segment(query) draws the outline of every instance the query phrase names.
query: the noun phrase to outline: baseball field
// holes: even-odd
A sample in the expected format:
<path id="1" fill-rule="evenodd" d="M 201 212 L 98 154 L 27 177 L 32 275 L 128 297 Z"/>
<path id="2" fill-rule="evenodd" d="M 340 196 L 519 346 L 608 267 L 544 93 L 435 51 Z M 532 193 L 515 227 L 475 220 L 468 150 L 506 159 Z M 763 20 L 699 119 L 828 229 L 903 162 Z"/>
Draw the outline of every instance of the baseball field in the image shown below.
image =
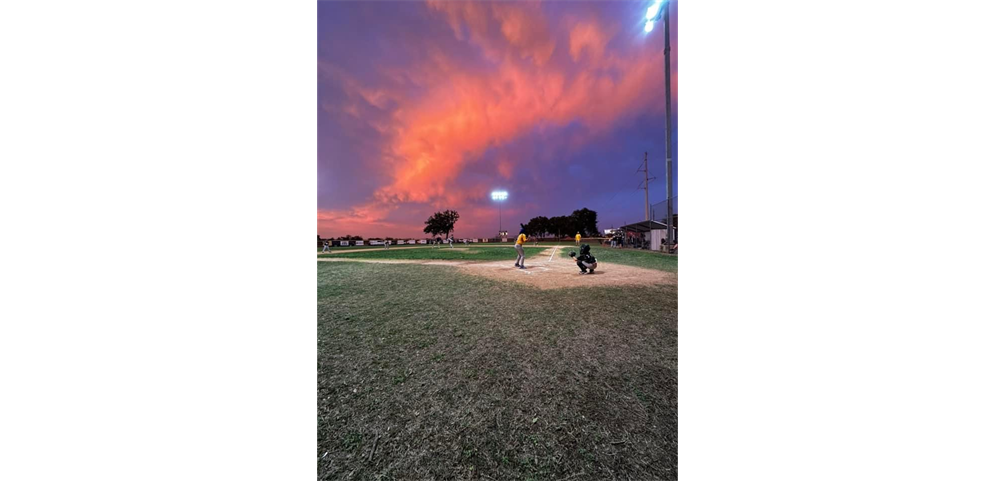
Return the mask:
<path id="1" fill-rule="evenodd" d="M 567 252 L 578 249 L 573 244 L 526 246 L 526 270 L 514 269 L 516 254 L 510 245 L 475 245 L 437 248 L 422 246 L 363 249 L 340 248 L 329 254 L 318 254 L 317 275 L 318 388 L 317 393 L 317 467 L 319 479 L 427 480 L 432 479 L 546 480 L 583 479 L 677 479 L 677 257 L 651 252 L 591 247 L 599 265 L 594 275 L 581 275 Z"/>

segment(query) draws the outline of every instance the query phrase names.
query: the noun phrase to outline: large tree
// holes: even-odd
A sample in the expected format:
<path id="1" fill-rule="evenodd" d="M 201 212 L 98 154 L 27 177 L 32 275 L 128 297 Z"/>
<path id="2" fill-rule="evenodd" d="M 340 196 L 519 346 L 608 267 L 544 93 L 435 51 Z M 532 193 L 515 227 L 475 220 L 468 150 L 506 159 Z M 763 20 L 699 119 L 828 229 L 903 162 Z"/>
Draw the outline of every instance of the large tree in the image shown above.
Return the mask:
<path id="1" fill-rule="evenodd" d="M 541 237 L 545 232 L 546 227 L 545 223 L 546 219 L 543 217 L 533 217 L 525 226 L 526 234 L 530 237 Z"/>
<path id="2" fill-rule="evenodd" d="M 586 208 L 582 208 L 573 212 L 570 216 L 573 220 L 576 228 L 584 237 L 597 236 L 599 232 L 597 226 L 597 212 Z"/>
<path id="3" fill-rule="evenodd" d="M 447 210 L 443 212 L 437 212 L 425 221 L 426 226 L 423 231 L 434 236 L 445 233 L 447 238 L 454 229 L 454 225 L 459 218 L 458 212 L 453 210 Z"/>
<path id="4" fill-rule="evenodd" d="M 556 238 L 561 238 L 565 236 L 570 236 L 574 234 L 575 230 L 574 220 L 569 216 L 557 216 L 549 219 L 550 223 L 550 228 L 549 232 L 555 234 Z"/>
<path id="5" fill-rule="evenodd" d="M 582 208 L 567 216 L 557 216 L 550 218 L 539 216 L 532 218 L 525 226 L 528 236 L 543 236 L 548 233 L 554 235 L 558 238 L 572 237 L 578 232 L 586 237 L 599 236 L 597 225 L 597 212 L 586 208 Z"/>
<path id="6" fill-rule="evenodd" d="M 553 234 L 553 221 L 548 217 L 544 216 L 540 216 L 539 219 L 540 225 L 542 225 L 542 232 L 544 237 L 548 234 Z"/>

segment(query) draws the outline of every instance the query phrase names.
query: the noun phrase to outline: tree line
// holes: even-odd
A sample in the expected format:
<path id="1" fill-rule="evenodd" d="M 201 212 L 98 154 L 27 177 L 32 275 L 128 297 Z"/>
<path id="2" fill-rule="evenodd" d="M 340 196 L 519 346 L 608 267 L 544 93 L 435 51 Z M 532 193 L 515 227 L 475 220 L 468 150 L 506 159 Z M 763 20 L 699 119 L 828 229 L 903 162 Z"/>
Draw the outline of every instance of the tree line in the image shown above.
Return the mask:
<path id="1" fill-rule="evenodd" d="M 559 238 L 572 236 L 578 233 L 585 237 L 592 237 L 600 235 L 597 225 L 597 212 L 583 207 L 569 215 L 550 217 L 540 216 L 530 219 L 528 223 L 524 225 L 526 235 L 544 238 L 549 235 Z"/>

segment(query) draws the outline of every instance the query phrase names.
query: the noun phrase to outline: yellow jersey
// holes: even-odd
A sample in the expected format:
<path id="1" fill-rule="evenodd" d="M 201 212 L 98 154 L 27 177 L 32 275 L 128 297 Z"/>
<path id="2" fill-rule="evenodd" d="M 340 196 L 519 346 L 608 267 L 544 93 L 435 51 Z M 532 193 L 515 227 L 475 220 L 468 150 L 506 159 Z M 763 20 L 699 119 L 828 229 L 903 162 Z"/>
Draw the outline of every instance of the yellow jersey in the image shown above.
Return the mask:
<path id="1" fill-rule="evenodd" d="M 516 241 L 516 245 L 523 245 L 526 241 L 526 235 L 524 234 L 519 234 L 519 235 Z"/>
<path id="2" fill-rule="evenodd" d="M 575 237 L 577 241 L 580 241 L 581 239 L 581 235 L 578 233 Z"/>

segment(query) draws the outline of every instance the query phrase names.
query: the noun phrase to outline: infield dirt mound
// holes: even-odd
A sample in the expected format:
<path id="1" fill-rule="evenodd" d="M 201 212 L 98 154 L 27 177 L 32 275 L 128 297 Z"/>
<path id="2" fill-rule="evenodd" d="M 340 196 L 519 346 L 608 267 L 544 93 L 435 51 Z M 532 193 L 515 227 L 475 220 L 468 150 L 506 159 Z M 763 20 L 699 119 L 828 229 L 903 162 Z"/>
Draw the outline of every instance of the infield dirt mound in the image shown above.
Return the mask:
<path id="1" fill-rule="evenodd" d="M 391 264 L 409 264 L 449 266 L 454 267 L 465 273 L 506 281 L 518 282 L 544 289 L 553 289 L 577 287 L 663 284 L 677 284 L 676 274 L 658 270 L 601 262 L 593 275 L 581 275 L 574 261 L 567 258 L 552 256 L 554 249 L 547 249 L 542 252 L 526 260 L 527 269 L 514 268 L 512 261 L 496 261 L 488 262 L 466 261 L 424 260 L 382 260 L 347 258 L 318 258 L 323 262 L 357 262 Z"/>

